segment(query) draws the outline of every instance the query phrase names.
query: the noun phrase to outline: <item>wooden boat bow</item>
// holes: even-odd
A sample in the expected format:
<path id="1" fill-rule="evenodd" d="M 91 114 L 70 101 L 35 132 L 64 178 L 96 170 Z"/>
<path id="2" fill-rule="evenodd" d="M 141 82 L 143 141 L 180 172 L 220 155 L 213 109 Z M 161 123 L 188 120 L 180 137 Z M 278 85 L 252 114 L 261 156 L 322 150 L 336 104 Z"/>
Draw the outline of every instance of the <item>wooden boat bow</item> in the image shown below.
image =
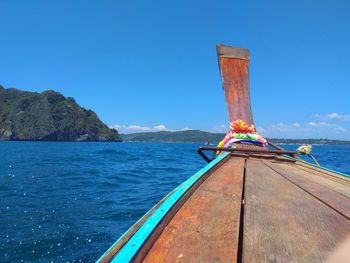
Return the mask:
<path id="1" fill-rule="evenodd" d="M 242 120 L 249 125 L 254 124 L 250 101 L 249 76 L 249 50 L 240 48 L 221 45 L 217 45 L 217 49 L 218 59 L 223 88 L 225 94 L 227 110 L 229 115 L 229 121 L 232 122 L 236 120 Z"/>
<path id="2" fill-rule="evenodd" d="M 203 147 L 202 150 L 221 150 L 222 153 L 166 196 L 134 225 L 102 255 L 98 262 L 256 262 L 323 262 L 328 256 L 350 233 L 350 179 L 347 175 L 312 165 L 295 157 L 295 152 L 286 151 L 279 146 L 273 145 L 276 151 L 253 145 L 236 145 L 236 148 Z M 253 124 L 249 91 L 249 50 L 236 48 L 221 45 L 217 47 L 219 64 L 230 122 L 240 119 L 249 124 Z"/>

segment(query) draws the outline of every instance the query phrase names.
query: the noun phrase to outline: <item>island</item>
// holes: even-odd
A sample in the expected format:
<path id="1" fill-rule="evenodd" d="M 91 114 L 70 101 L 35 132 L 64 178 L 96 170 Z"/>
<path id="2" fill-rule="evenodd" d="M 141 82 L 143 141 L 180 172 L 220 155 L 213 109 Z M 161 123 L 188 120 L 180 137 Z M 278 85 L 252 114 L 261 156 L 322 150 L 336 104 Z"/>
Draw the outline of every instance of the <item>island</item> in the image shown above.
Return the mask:
<path id="1" fill-rule="evenodd" d="M 146 132 L 126 134 L 121 134 L 123 141 L 130 142 L 190 142 L 211 143 L 216 143 L 224 138 L 225 134 L 219 133 L 215 133 L 207 132 L 199 130 L 185 130 L 183 131 L 168 131 L 150 132 Z"/>
<path id="2" fill-rule="evenodd" d="M 198 130 L 170 131 L 148 132 L 125 134 L 119 134 L 117 130 L 109 127 L 100 120 L 94 111 L 80 107 L 72 97 L 66 97 L 60 93 L 53 90 L 48 90 L 40 93 L 34 92 L 23 91 L 13 88 L 5 88 L 0 85 L 0 140 L 21 141 L 75 141 L 80 142 L 84 141 L 139 142 L 190 142 L 215 145 L 224 138 L 225 133 L 215 133 Z M 280 144 L 318 144 L 349 145 L 350 141 L 341 140 L 319 139 L 292 139 L 268 138 L 269 141 Z"/>
<path id="3" fill-rule="evenodd" d="M 148 132 L 125 134 L 121 134 L 123 141 L 128 142 L 192 142 L 208 144 L 216 144 L 225 137 L 225 133 L 216 133 L 208 132 L 197 130 L 186 130 L 184 131 L 170 131 Z M 266 138 L 271 142 L 279 144 L 321 144 L 344 145 L 349 145 L 350 141 L 343 140 L 319 139 L 296 139 Z"/>
<path id="4" fill-rule="evenodd" d="M 0 140 L 9 140 L 13 141 L 20 140 L 45 141 L 105 141 L 120 142 L 122 140 L 117 130 L 110 128 L 100 120 L 94 111 L 79 106 L 73 98 L 64 96 L 56 91 L 48 90 L 40 93 L 34 92 L 23 91 L 13 88 L 6 89 L 0 85 Z"/>

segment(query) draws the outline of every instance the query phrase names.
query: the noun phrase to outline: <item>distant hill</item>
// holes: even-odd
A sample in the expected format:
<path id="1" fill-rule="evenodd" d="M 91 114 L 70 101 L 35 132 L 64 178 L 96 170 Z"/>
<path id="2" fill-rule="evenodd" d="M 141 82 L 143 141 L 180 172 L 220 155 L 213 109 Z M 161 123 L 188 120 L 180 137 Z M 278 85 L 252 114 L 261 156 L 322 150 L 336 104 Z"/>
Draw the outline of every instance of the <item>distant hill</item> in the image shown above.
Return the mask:
<path id="1" fill-rule="evenodd" d="M 152 142 L 199 142 L 203 143 L 207 142 L 212 143 L 216 143 L 220 141 L 226 134 L 214 133 L 206 132 L 198 130 L 186 130 L 184 131 L 174 131 L 146 132 L 142 133 L 124 134 L 120 134 L 124 141 L 129 141 Z"/>
<path id="2" fill-rule="evenodd" d="M 128 134 L 121 134 L 123 141 L 154 142 L 185 142 L 212 143 L 216 144 L 217 143 L 224 138 L 225 134 L 223 133 L 214 133 L 206 132 L 198 130 L 188 130 L 184 131 L 168 131 L 152 132 L 148 132 Z M 350 144 L 350 141 L 335 140 L 321 139 L 283 139 L 272 138 L 267 139 L 274 143 L 297 144 Z"/>
<path id="3" fill-rule="evenodd" d="M 83 108 L 77 104 L 73 98 L 65 97 L 61 94 L 52 90 L 49 90 L 41 93 L 22 91 L 12 88 L 6 89 L 0 86 L 0 140 L 29 140 L 52 141 L 121 141 L 121 138 L 115 129 L 111 129 L 98 118 L 95 112 Z"/>

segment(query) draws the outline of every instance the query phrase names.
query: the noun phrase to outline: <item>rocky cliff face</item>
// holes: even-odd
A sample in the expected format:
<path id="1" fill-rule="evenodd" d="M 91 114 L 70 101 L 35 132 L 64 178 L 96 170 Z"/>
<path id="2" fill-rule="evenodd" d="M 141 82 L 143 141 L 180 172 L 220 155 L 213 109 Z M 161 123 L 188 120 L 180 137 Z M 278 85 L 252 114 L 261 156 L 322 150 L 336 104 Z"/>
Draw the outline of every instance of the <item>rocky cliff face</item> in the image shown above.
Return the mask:
<path id="1" fill-rule="evenodd" d="M 13 88 L 7 89 L 0 86 L 0 140 L 31 140 L 54 141 L 121 141 L 121 138 L 115 129 L 111 129 L 101 121 L 93 111 L 82 108 L 77 104 L 73 98 L 65 97 L 61 94 L 51 90 L 40 93 L 21 91 Z"/>

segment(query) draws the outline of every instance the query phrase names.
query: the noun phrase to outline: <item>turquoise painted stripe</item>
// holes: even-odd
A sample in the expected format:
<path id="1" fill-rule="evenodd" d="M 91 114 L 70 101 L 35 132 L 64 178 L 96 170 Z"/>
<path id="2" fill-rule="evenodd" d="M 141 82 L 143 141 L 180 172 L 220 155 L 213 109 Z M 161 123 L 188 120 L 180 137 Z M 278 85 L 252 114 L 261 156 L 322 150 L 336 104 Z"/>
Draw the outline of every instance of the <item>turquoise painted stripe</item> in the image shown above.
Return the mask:
<path id="1" fill-rule="evenodd" d="M 126 262 L 130 262 L 147 239 L 153 231 L 163 218 L 171 209 L 176 202 L 182 197 L 185 192 L 201 178 L 204 174 L 218 163 L 228 155 L 231 153 L 225 152 L 219 156 L 196 173 L 175 189 L 163 203 L 159 207 L 144 223 L 136 232 L 131 238 L 122 248 L 117 255 L 113 258 L 112 263 L 116 263 L 118 262 L 122 263 Z"/>
<path id="2" fill-rule="evenodd" d="M 328 168 L 322 166 L 318 166 L 312 163 L 310 163 L 306 161 L 299 159 L 297 159 L 287 155 L 284 155 L 284 156 L 289 158 L 290 159 L 296 160 L 296 161 L 305 163 L 314 167 L 319 168 L 320 168 L 327 171 L 332 172 L 345 177 L 349 177 L 350 179 L 350 175 Z"/>
<path id="3" fill-rule="evenodd" d="M 97 263 L 101 262 L 106 255 L 122 240 L 129 231 L 145 217 L 159 204 L 156 204 L 146 213 L 138 220 L 123 234 L 119 237 L 117 241 L 115 241 L 111 247 L 95 262 Z M 173 193 L 176 189 L 175 187 L 175 189 L 165 196 L 162 200 L 166 198 Z"/>
<path id="4" fill-rule="evenodd" d="M 145 214 L 135 223 L 123 234 L 119 238 L 99 259 L 95 262 L 97 263 L 101 262 L 106 255 L 113 249 L 115 245 L 117 245 L 120 240 L 122 240 L 127 233 L 140 221 L 146 216 L 150 213 L 150 212 L 157 204 L 153 207 Z"/>

